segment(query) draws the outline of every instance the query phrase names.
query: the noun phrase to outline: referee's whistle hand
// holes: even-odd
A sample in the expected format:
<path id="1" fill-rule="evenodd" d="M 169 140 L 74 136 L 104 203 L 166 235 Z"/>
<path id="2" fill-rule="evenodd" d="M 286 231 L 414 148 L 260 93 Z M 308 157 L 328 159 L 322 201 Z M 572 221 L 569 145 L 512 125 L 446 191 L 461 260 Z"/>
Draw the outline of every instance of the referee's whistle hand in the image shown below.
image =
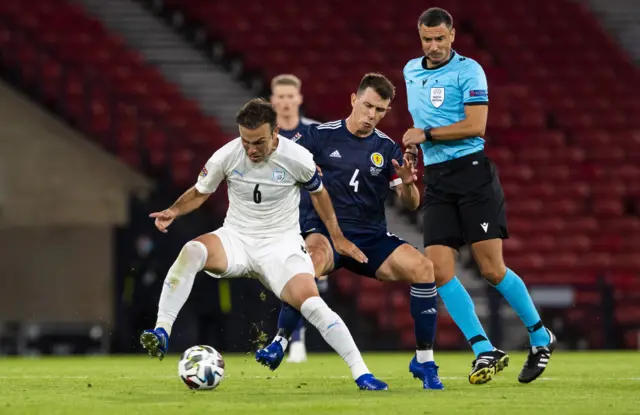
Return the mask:
<path id="1" fill-rule="evenodd" d="M 426 137 L 423 129 L 417 128 L 409 128 L 405 133 L 403 137 L 403 143 L 405 147 L 413 145 L 418 145 L 426 141 Z"/>

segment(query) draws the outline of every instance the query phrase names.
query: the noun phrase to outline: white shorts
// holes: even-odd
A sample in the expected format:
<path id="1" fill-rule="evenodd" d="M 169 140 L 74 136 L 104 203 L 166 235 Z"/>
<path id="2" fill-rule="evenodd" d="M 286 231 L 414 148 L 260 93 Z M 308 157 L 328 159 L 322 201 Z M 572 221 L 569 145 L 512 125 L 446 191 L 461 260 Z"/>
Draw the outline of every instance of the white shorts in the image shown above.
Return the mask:
<path id="1" fill-rule="evenodd" d="M 315 275 L 311 258 L 307 252 L 304 240 L 299 234 L 284 235 L 273 239 L 255 238 L 242 235 L 230 228 L 222 227 L 212 233 L 219 237 L 226 254 L 228 265 L 227 270 L 219 275 L 206 271 L 209 275 L 219 278 L 232 278 L 245 277 L 258 279 L 279 298 L 284 287 L 295 275 L 304 273 Z"/>

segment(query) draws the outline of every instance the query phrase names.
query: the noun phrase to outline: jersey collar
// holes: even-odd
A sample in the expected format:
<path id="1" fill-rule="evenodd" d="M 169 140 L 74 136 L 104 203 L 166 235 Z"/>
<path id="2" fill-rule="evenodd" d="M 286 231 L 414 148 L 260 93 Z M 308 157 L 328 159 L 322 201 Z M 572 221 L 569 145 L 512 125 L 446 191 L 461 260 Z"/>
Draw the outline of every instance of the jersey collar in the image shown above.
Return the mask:
<path id="1" fill-rule="evenodd" d="M 456 54 L 456 53 L 453 49 L 450 54 L 450 56 L 448 60 L 434 67 L 430 68 L 427 67 L 427 60 L 426 56 L 422 58 L 421 64 L 423 69 L 426 70 L 430 71 L 439 69 L 447 65 L 452 61 Z"/>
<path id="2" fill-rule="evenodd" d="M 298 123 L 294 128 L 290 130 L 282 128 L 280 128 L 280 132 L 288 133 L 288 134 L 292 133 L 296 131 L 300 128 L 301 124 L 302 124 L 301 119 L 300 119 Z"/>
<path id="3" fill-rule="evenodd" d="M 350 138 L 358 140 L 365 140 L 370 138 L 375 135 L 376 130 L 375 127 L 371 134 L 365 137 L 361 137 L 354 134 L 348 129 L 346 123 L 346 119 L 342 119 L 342 126 Z"/>

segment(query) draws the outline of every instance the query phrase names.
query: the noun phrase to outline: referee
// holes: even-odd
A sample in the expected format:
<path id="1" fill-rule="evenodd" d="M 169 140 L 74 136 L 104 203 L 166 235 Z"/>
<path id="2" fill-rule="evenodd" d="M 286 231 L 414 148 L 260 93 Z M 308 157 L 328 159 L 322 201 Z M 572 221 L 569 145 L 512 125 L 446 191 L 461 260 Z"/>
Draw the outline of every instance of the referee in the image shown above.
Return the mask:
<path id="1" fill-rule="evenodd" d="M 522 383 L 530 383 L 542 374 L 557 343 L 554 335 L 544 326 L 522 279 L 505 265 L 502 254 L 502 240 L 508 237 L 503 191 L 494 165 L 484 153 L 485 141 L 481 138 L 485 132 L 488 113 L 488 84 L 482 67 L 473 59 L 459 55 L 452 48 L 455 35 L 452 16 L 442 8 L 430 8 L 420 15 L 418 26 L 424 56 L 408 61 L 403 72 L 407 87 L 408 105 L 415 126 L 405 133 L 403 140 L 408 152 L 417 157 L 417 144 L 422 148 L 425 167 L 424 234 L 425 255 L 433 262 L 438 291 L 450 314 L 467 339 L 476 355 L 469 378 L 471 384 L 481 384 L 490 381 L 494 375 L 508 365 L 509 358 L 504 352 L 493 347 L 477 317 L 472 299 L 455 275 L 455 253 L 462 245 L 469 244 L 483 277 L 499 291 L 516 312 L 527 328 L 530 338 L 529 355 L 517 379 Z"/>

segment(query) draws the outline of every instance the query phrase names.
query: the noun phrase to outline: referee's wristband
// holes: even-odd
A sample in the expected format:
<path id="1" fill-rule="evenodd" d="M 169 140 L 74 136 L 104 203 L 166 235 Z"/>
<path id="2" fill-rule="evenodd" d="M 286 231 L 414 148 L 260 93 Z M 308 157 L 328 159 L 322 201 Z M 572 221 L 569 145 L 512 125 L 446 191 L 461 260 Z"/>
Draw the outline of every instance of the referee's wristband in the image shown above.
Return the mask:
<path id="1" fill-rule="evenodd" d="M 423 129 L 425 136 L 427 142 L 432 142 L 433 140 L 433 138 L 431 134 L 431 128 L 427 127 Z"/>

